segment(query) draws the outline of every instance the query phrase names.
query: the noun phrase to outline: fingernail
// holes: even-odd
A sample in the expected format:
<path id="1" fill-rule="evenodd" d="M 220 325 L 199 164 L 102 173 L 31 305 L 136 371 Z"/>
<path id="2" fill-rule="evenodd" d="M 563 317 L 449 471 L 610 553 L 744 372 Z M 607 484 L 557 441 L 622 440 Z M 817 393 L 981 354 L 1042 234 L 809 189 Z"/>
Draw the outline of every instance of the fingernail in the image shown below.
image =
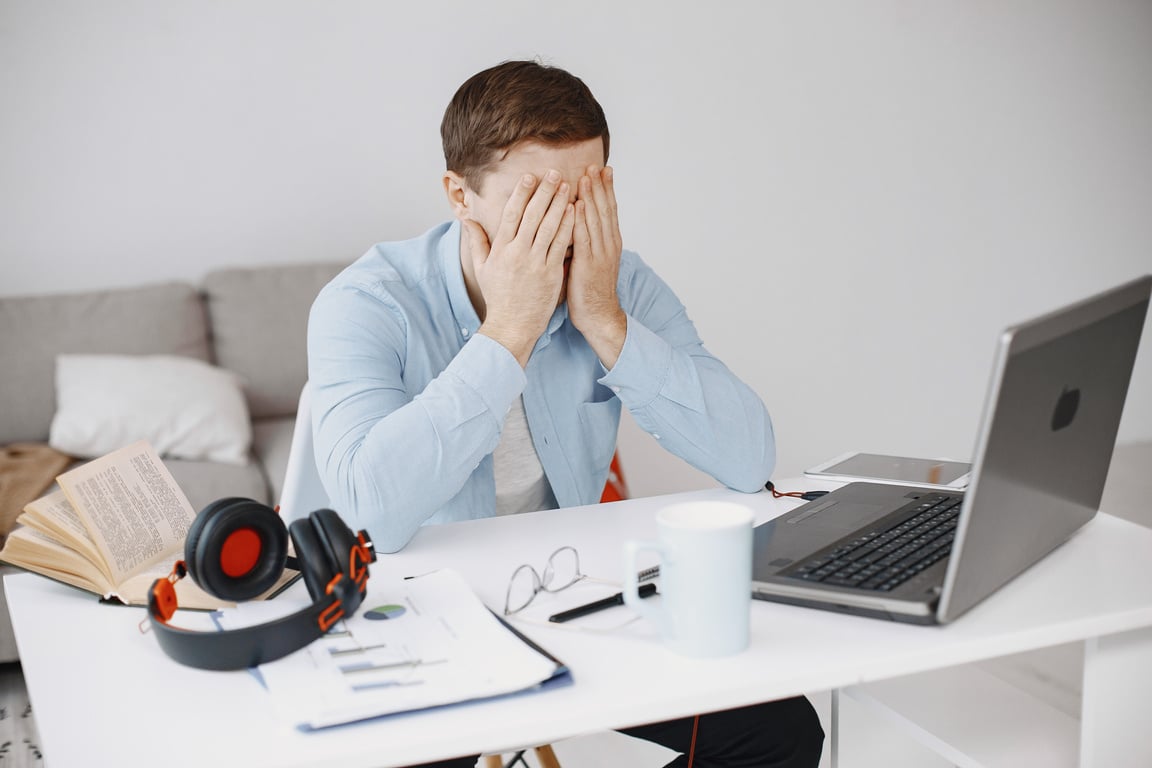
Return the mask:
<path id="1" fill-rule="evenodd" d="M 547 180 L 552 183 L 558 182 L 560 179 L 560 175 L 558 171 L 554 170 L 549 170 L 547 173 Z"/>
<path id="2" fill-rule="evenodd" d="M 604 175 L 607 180 L 611 180 L 613 176 L 613 169 L 610 167 L 605 167 L 604 171 Z"/>
<path id="3" fill-rule="evenodd" d="M 522 178 L 522 185 L 529 187 L 534 185 L 535 179 L 533 175 L 529 174 L 525 174 Z"/>

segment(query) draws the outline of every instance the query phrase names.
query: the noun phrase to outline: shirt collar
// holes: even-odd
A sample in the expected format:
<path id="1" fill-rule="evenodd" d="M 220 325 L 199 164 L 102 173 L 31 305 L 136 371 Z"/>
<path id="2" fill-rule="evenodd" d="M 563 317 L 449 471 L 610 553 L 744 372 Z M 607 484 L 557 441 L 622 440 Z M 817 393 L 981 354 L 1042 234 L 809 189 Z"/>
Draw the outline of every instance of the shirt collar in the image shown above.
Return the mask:
<path id="1" fill-rule="evenodd" d="M 468 295 L 462 270 L 460 246 L 461 228 L 460 223 L 454 220 L 442 236 L 438 245 L 441 262 L 451 308 L 458 330 L 464 337 L 469 338 L 479 327 L 480 321 Z"/>

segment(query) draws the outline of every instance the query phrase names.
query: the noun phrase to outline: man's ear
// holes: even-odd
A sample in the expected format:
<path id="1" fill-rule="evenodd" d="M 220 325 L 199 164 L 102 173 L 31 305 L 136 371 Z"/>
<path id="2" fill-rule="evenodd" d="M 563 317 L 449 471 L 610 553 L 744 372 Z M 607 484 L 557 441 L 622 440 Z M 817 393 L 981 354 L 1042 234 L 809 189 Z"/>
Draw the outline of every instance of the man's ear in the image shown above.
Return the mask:
<path id="1" fill-rule="evenodd" d="M 458 173 L 448 170 L 443 177 L 443 184 L 449 204 L 454 216 L 459 220 L 463 220 L 469 217 L 466 182 Z"/>

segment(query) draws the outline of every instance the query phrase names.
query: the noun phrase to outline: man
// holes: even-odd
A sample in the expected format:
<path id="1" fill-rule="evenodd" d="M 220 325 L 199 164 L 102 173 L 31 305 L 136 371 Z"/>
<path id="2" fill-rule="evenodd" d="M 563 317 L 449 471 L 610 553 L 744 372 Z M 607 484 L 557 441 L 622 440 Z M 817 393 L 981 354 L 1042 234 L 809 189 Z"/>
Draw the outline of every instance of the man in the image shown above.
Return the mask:
<path id="1" fill-rule="evenodd" d="M 329 496 L 384 551 L 400 550 L 422 525 L 593 503 L 600 497 L 615 448 L 621 404 L 667 449 L 736 490 L 758 492 L 770 476 L 775 458 L 771 423 L 761 399 L 706 350 L 676 296 L 636 254 L 622 249 L 612 169 L 607 166 L 609 134 L 603 111 L 583 82 L 562 69 L 516 60 L 485 70 L 463 83 L 447 108 L 441 127 L 447 168 L 442 181 L 455 220 L 409 241 L 379 244 L 329 284 L 316 299 L 309 323 L 309 373 L 318 464 Z M 816 766 L 824 737 L 810 703 L 800 698 L 624 731 L 694 755 L 695 766 Z M 473 765 L 474 757 L 443 765 Z"/>

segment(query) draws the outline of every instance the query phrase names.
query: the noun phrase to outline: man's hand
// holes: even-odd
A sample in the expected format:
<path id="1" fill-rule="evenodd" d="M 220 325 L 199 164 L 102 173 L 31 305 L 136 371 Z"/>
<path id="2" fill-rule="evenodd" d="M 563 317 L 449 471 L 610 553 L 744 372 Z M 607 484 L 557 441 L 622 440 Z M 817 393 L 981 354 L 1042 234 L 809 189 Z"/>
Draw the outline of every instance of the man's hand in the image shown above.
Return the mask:
<path id="1" fill-rule="evenodd" d="M 531 174 L 523 176 L 504 207 L 498 229 L 491 242 L 481 225 L 471 219 L 462 222 L 469 239 L 469 253 L 484 303 L 483 323 L 478 331 L 503 344 L 524 367 L 558 303 L 564 276 L 563 262 L 572 238 L 576 209 L 569 202 L 569 188 L 556 170 L 549 170 L 540 182 Z"/>
<path id="2" fill-rule="evenodd" d="M 621 307 L 616 289 L 622 249 L 612 169 L 591 166 L 580 180 L 575 208 L 573 243 L 573 257 L 569 272 L 567 294 L 569 317 L 597 354 L 605 368 L 612 369 L 624 344 L 627 328 L 627 318 Z"/>

